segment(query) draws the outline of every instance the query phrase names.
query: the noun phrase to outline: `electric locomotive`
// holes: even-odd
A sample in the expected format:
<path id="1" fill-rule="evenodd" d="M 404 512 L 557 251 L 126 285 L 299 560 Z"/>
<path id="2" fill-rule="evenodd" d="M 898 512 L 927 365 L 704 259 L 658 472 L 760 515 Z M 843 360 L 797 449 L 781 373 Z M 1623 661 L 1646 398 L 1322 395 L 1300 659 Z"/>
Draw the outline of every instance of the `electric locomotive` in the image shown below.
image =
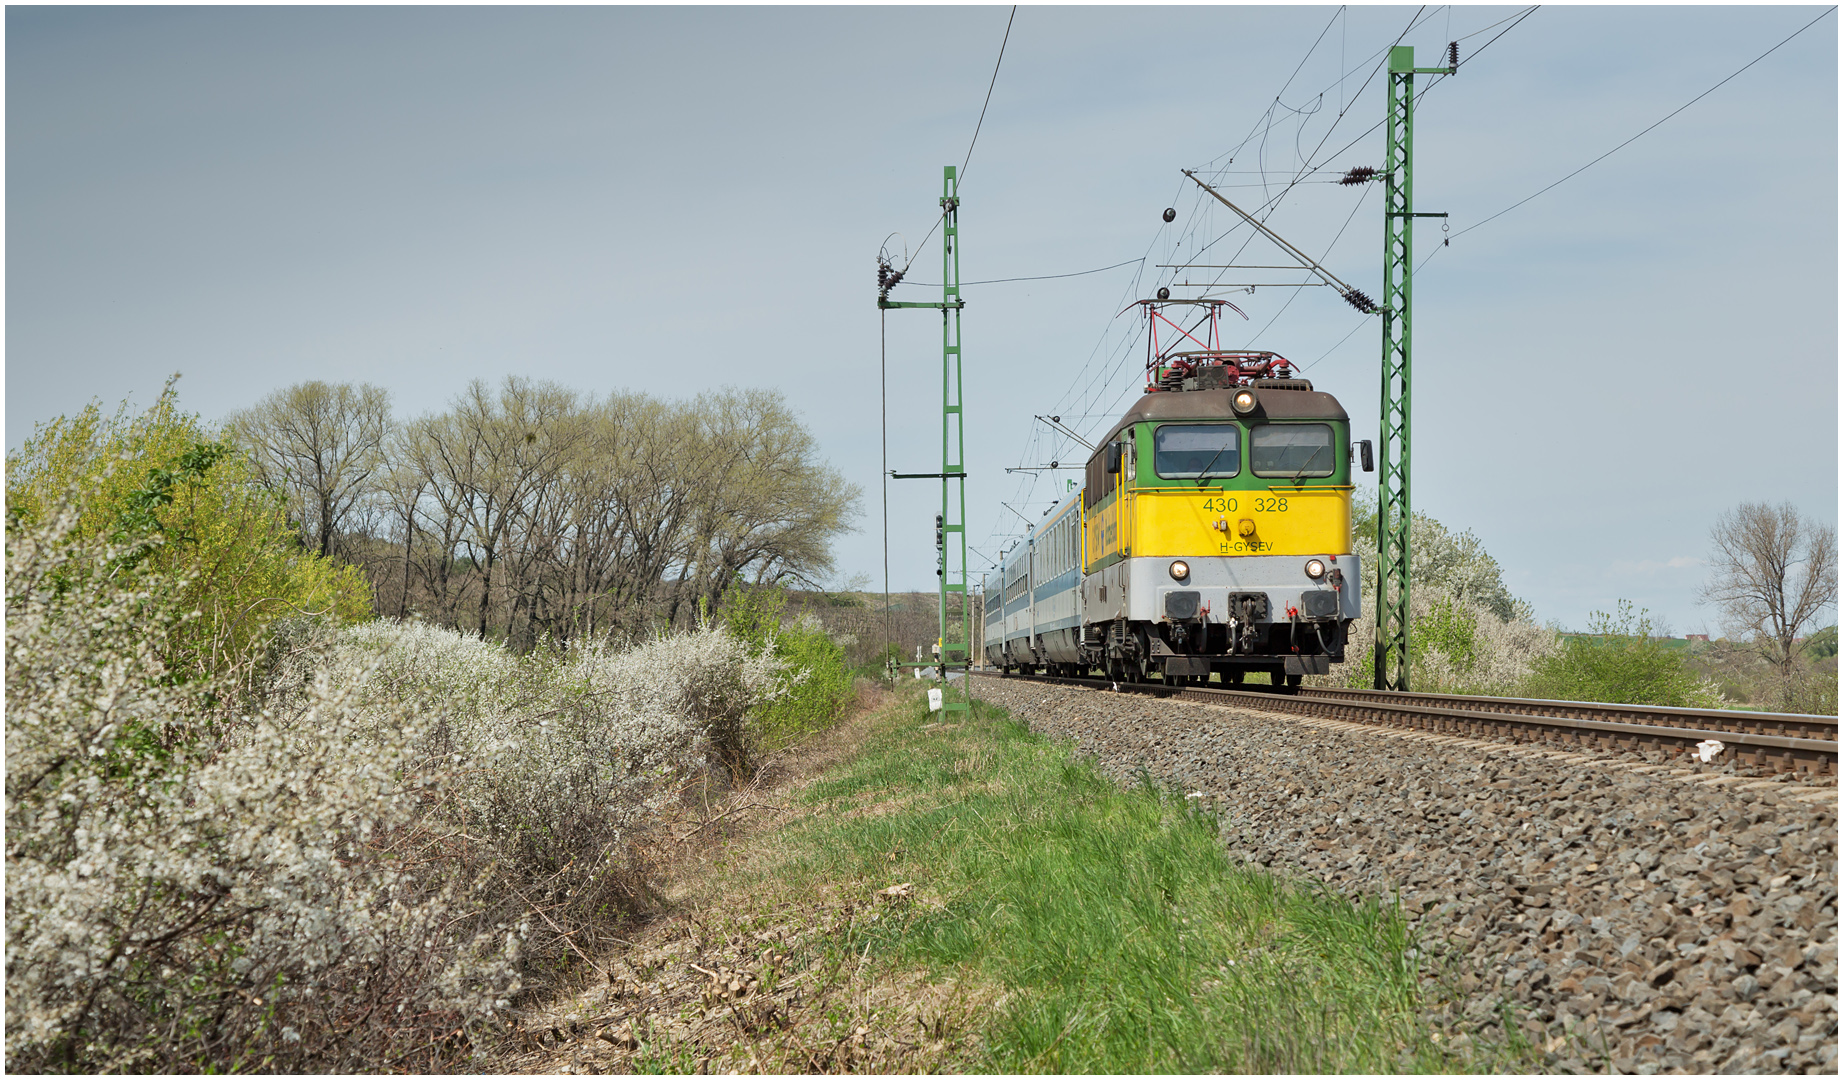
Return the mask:
<path id="1" fill-rule="evenodd" d="M 1002 669 L 1075 675 L 1098 669 L 1116 680 L 1194 683 L 1218 673 L 1223 683 L 1237 684 L 1252 670 L 1291 687 L 1343 660 L 1348 624 L 1361 613 L 1360 567 L 1351 546 L 1352 471 L 1374 467 L 1369 443 L 1352 443 L 1348 416 L 1336 399 L 1295 374 L 1289 361 L 1273 353 L 1220 349 L 1217 326 L 1222 300 L 1140 301 L 1151 324 L 1145 393 L 1107 433 L 1087 461 L 1083 485 L 1060 500 L 1001 560 L 1002 575 L 986 594 L 984 652 L 987 663 Z M 1200 305 L 1205 313 L 1188 331 L 1165 316 L 1170 305 Z M 1198 349 L 1159 351 L 1157 331 L 1162 323 Z"/>

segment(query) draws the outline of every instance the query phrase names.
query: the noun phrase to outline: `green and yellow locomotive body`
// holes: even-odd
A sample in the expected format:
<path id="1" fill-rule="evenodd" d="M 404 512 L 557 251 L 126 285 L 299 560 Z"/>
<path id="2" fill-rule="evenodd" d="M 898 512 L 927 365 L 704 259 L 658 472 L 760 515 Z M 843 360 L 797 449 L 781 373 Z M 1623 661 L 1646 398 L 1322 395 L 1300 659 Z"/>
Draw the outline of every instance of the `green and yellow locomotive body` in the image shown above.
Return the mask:
<path id="1" fill-rule="evenodd" d="M 1004 668 L 1078 674 L 1098 669 L 1117 679 L 1161 678 L 1180 684 L 1216 676 L 1233 685 L 1253 670 L 1292 685 L 1343 660 L 1349 623 L 1360 615 L 1362 573 L 1351 543 L 1351 497 L 1359 447 L 1364 471 L 1372 467 L 1369 444 L 1352 442 L 1348 415 L 1335 398 L 1292 375 L 1290 362 L 1273 354 L 1215 349 L 1215 301 L 1144 301 L 1155 328 L 1163 304 L 1208 304 L 1209 346 L 1189 353 L 1150 351 L 1146 392 L 1109 431 L 1087 461 L 1084 486 L 1053 507 L 1003 558 L 999 587 L 986 593 L 984 653 L 988 663 Z"/>
<path id="2" fill-rule="evenodd" d="M 1129 677 L 1163 673 L 1172 682 L 1216 673 L 1233 683 L 1250 670 L 1292 677 L 1329 672 L 1329 664 L 1343 659 L 1346 624 L 1360 614 L 1360 570 L 1351 543 L 1352 458 L 1348 416 L 1335 399 L 1299 379 L 1268 379 L 1238 387 L 1146 394 L 1117 424 L 1090 459 L 1082 500 L 1084 570 L 1081 595 L 1086 651 L 1105 670 Z"/>

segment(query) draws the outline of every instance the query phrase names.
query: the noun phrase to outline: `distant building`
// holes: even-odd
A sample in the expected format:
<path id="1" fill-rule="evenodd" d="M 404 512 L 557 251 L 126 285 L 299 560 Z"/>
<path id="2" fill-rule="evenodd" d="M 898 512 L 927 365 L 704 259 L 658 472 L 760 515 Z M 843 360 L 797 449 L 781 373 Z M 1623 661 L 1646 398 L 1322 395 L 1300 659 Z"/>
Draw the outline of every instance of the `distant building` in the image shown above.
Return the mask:
<path id="1" fill-rule="evenodd" d="M 1695 642 L 1708 643 L 1710 639 L 1708 634 L 1687 634 L 1686 639 L 1691 642 Z"/>

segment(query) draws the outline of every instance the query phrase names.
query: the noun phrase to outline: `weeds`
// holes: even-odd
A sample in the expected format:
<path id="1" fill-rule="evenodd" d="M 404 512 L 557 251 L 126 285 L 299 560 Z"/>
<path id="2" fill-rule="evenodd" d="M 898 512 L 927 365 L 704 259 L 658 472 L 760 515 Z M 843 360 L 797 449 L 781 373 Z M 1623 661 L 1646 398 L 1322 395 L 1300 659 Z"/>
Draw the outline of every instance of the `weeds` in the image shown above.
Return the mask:
<path id="1" fill-rule="evenodd" d="M 1289 1072 L 1445 1070 L 1462 1066 L 1422 1030 L 1419 951 L 1395 908 L 1290 883 L 1229 861 L 1212 820 L 1147 784 L 1126 792 L 998 713 L 980 704 L 962 725 L 921 727 L 929 717 L 917 706 L 854 763 L 813 786 L 807 796 L 822 815 L 794 835 L 796 857 L 778 869 L 790 887 L 821 891 L 830 881 L 911 883 L 913 893 L 839 930 L 831 946 L 840 962 L 922 967 L 938 976 L 974 973 L 1005 987 L 1005 1003 L 983 1022 L 981 1058 L 969 1067 L 1004 1072 L 1276 1071 Z"/>
<path id="2" fill-rule="evenodd" d="M 1564 642 L 1560 651 L 1538 662 L 1527 687 L 1532 696 L 1567 700 L 1719 709 L 1724 704 L 1718 687 L 1689 669 L 1682 653 L 1667 649 L 1655 638 L 1648 612 L 1634 612 L 1631 602 L 1620 600 L 1617 615 L 1596 611 L 1590 615 L 1588 635 L 1573 636 Z"/>

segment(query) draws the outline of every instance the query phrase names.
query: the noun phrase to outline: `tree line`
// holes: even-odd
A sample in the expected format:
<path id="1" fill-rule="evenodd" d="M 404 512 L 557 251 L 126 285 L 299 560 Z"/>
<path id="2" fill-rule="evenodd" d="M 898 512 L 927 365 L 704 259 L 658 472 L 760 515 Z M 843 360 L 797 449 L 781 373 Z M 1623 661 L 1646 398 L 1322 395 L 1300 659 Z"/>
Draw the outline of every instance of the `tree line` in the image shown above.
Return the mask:
<path id="1" fill-rule="evenodd" d="M 832 572 L 831 540 L 852 527 L 860 491 L 820 459 L 814 439 L 778 392 L 727 388 L 678 402 L 622 391 L 598 397 L 548 382 L 510 376 L 496 387 L 476 379 L 442 412 L 400 422 L 391 416 L 388 393 L 374 386 L 309 381 L 277 391 L 230 418 L 226 434 L 248 451 L 255 481 L 278 494 L 305 547 L 361 567 L 371 583 L 378 614 L 424 619 L 530 649 L 540 637 L 635 636 L 656 628 L 690 626 L 738 583 L 810 587 Z"/>

